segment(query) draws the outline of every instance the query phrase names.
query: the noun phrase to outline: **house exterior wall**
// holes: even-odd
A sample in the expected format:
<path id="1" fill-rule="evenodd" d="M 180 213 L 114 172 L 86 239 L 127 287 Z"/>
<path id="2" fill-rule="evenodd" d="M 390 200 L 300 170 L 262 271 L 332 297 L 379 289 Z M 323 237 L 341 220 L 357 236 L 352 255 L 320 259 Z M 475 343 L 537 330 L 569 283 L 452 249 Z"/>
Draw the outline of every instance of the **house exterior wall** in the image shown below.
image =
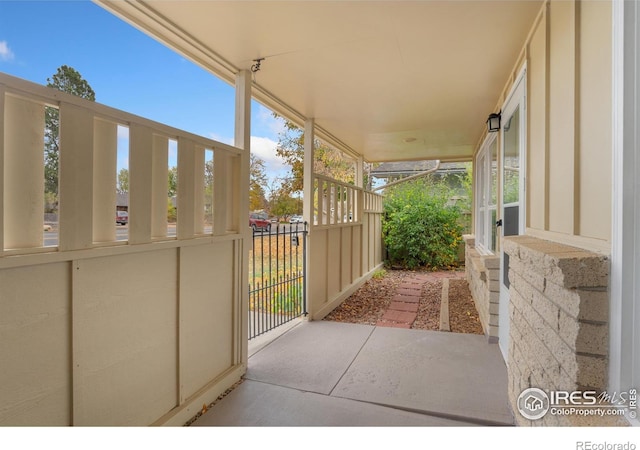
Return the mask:
<path id="1" fill-rule="evenodd" d="M 611 47 L 611 6 L 610 2 L 569 1 L 547 3 L 526 45 L 528 122 L 527 159 L 527 233 L 545 239 L 567 242 L 596 251 L 609 252 L 611 225 Z"/>
<path id="2" fill-rule="evenodd" d="M 607 425 L 620 423 L 610 419 L 577 420 L 573 417 L 546 416 L 538 421 L 526 421 L 517 411 L 517 397 L 525 388 L 537 387 L 547 391 L 585 389 L 603 390 L 607 389 L 609 309 L 609 256 L 611 251 L 612 157 L 611 146 L 612 138 L 612 8 L 610 2 L 568 1 L 544 4 L 510 76 L 496 110 L 500 109 L 523 67 L 526 67 L 526 106 L 527 110 L 526 161 L 526 219 L 525 236 L 502 238 L 495 257 L 503 250 L 510 256 L 509 279 L 510 283 L 508 372 L 509 376 L 509 397 L 518 425 Z M 497 330 L 492 328 L 490 272 L 484 260 L 493 265 L 492 255 L 481 255 L 475 250 L 473 235 L 466 238 L 467 266 L 467 276 L 487 337 L 497 336 Z"/>
<path id="3" fill-rule="evenodd" d="M 196 163 L 206 148 L 214 150 L 232 174 L 248 155 L 241 150 L 47 88 L 0 74 L 0 160 L 4 169 L 0 182 L 0 198 L 24 189 L 32 193 L 35 203 L 23 200 L 0 203 L 0 287 L 0 362 L 0 426 L 31 425 L 138 426 L 156 424 L 182 425 L 240 378 L 246 369 L 246 271 L 249 248 L 248 230 L 234 225 L 241 213 L 236 203 L 216 203 L 218 223 L 232 225 L 198 233 L 203 217 L 197 200 L 205 191 L 195 180 L 205 172 Z M 7 160 L 18 167 L 28 167 L 33 160 L 42 164 L 43 147 L 42 124 L 45 104 L 61 108 L 59 246 L 43 247 L 43 209 L 36 210 L 44 195 L 42 170 L 36 175 L 25 170 L 21 178 L 7 176 Z M 97 152 L 115 155 L 116 124 L 126 124 L 130 130 L 130 221 L 127 241 L 115 241 L 115 196 L 107 192 L 114 188 L 115 166 L 94 164 Z M 166 165 L 166 137 L 178 140 L 179 192 L 177 237 L 170 236 L 160 227 L 152 226 L 154 201 L 166 212 L 166 183 L 154 183 L 153 162 Z M 241 192 L 240 176 L 218 177 L 214 189 Z M 13 211 L 23 220 L 26 233 L 6 224 L 13 221 Z M 159 146 L 156 136 L 164 136 L 164 152 L 154 156 Z M 25 141 L 34 152 L 23 151 Z M 154 196 L 154 187 L 164 194 Z"/>

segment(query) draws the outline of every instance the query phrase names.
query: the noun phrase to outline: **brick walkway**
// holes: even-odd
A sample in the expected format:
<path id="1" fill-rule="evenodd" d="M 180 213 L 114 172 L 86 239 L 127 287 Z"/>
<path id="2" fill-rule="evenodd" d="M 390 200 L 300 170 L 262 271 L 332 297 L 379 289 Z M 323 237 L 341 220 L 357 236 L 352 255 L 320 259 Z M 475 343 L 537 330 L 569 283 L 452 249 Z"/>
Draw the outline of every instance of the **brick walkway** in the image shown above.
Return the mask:
<path id="1" fill-rule="evenodd" d="M 425 284 L 445 278 L 465 278 L 465 272 L 442 271 L 444 272 L 418 273 L 404 279 L 397 289 L 390 305 L 388 309 L 376 325 L 383 327 L 390 327 L 410 329 L 417 316 L 420 301 Z"/>

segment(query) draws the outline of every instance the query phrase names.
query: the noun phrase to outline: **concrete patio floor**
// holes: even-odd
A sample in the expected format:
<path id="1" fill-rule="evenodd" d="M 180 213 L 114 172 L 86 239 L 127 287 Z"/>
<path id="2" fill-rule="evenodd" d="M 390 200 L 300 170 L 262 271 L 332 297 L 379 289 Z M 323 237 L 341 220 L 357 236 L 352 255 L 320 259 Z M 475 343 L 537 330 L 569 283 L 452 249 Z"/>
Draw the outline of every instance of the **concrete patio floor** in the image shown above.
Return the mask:
<path id="1" fill-rule="evenodd" d="M 487 343 L 485 336 L 358 325 L 325 321 L 295 322 L 273 341 L 267 337 L 251 341 L 249 364 L 245 381 L 197 420 L 191 426 L 446 426 L 513 425 L 513 417 L 507 401 L 507 379 L 506 368 L 497 345 Z"/>

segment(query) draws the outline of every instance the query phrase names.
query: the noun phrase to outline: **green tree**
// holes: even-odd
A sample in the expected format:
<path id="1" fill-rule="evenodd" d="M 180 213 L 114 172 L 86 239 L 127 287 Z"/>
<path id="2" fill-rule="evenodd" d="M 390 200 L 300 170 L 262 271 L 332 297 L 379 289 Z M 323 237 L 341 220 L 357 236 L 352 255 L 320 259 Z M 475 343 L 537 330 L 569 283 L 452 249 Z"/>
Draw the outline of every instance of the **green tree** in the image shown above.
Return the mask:
<path id="1" fill-rule="evenodd" d="M 129 174 L 128 170 L 129 169 L 123 168 L 118 172 L 117 177 L 117 189 L 119 193 L 128 193 L 129 191 Z"/>
<path id="2" fill-rule="evenodd" d="M 48 106 L 45 110 L 45 152 L 44 156 L 45 170 L 45 192 L 57 195 L 58 191 L 59 149 L 59 109 Z M 95 101 L 95 93 L 87 81 L 83 79 L 79 72 L 69 66 L 63 65 L 58 68 L 56 73 L 51 78 L 47 78 L 47 87 L 49 87 L 81 97 L 91 101 Z"/>
<path id="3" fill-rule="evenodd" d="M 296 198 L 290 194 L 287 187 L 282 186 L 279 190 L 275 191 L 271 198 L 270 209 L 271 214 L 277 217 L 284 217 L 300 213 L 302 208 L 301 200 L 300 198 Z"/>
<path id="4" fill-rule="evenodd" d="M 174 166 L 168 169 L 168 197 L 171 198 L 176 195 L 177 191 L 178 175 L 176 166 Z"/>
<path id="5" fill-rule="evenodd" d="M 264 210 L 267 204 L 265 193 L 265 187 L 267 184 L 267 179 L 265 162 L 261 158 L 254 154 L 250 154 L 250 180 L 249 203 L 250 211 Z"/>
<path id="6" fill-rule="evenodd" d="M 282 187 L 291 194 L 303 191 L 304 132 L 296 125 L 286 119 L 284 131 L 279 134 L 276 154 L 283 159 L 290 168 L 291 176 L 286 179 Z M 355 183 L 355 168 L 354 161 L 349 158 L 342 152 L 315 139 L 314 146 L 315 152 L 314 171 L 319 174 L 327 176 L 348 183 Z"/>

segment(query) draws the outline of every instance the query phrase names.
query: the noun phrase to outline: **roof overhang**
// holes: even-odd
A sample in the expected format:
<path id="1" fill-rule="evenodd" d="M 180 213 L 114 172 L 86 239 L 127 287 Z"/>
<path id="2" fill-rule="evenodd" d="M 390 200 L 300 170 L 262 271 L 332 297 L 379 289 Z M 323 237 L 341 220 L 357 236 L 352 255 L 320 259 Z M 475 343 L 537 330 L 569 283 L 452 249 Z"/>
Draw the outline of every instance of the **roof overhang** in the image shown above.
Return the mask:
<path id="1" fill-rule="evenodd" d="M 362 155 L 369 161 L 440 159 L 444 161 L 469 160 L 483 133 L 487 116 L 492 112 L 543 2 L 539 0 L 503 1 L 469 0 L 465 1 L 164 1 L 94 0 L 100 5 L 232 85 L 239 70 L 250 69 L 256 59 L 262 58 L 260 70 L 254 73 L 253 94 L 255 99 L 274 111 L 301 125 L 306 118 L 314 118 L 320 138 L 349 152 Z"/>

